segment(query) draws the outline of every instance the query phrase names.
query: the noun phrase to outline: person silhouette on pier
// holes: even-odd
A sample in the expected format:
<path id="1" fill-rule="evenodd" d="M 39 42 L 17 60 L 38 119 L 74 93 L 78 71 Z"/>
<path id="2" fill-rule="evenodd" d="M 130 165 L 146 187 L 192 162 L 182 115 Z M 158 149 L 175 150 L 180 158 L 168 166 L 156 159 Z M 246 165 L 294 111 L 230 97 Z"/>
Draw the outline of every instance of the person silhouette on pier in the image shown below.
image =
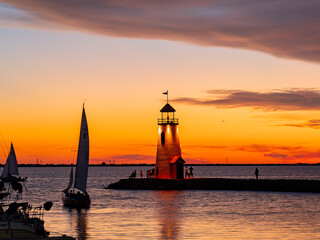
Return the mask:
<path id="1" fill-rule="evenodd" d="M 192 166 L 189 168 L 189 176 L 190 178 L 193 177 L 193 170 L 194 170 Z"/>
<path id="2" fill-rule="evenodd" d="M 130 179 L 135 178 L 136 178 L 136 170 L 134 170 L 129 177 Z"/>
<path id="3" fill-rule="evenodd" d="M 256 179 L 258 179 L 259 173 L 258 167 L 257 169 L 256 167 L 255 172 Z"/>

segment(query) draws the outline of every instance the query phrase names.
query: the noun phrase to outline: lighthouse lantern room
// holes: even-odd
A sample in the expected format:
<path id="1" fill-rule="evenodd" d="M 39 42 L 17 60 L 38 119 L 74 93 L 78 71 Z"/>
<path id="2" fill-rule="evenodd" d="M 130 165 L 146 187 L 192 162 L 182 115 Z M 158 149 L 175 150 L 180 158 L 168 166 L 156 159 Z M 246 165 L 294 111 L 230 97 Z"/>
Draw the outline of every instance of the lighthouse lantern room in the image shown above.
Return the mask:
<path id="1" fill-rule="evenodd" d="M 163 178 L 184 179 L 184 165 L 185 161 L 181 157 L 181 151 L 179 139 L 178 125 L 179 123 L 177 119 L 174 114 L 176 110 L 168 103 L 168 91 L 163 94 L 167 94 L 167 102 L 165 106 L 160 110 L 161 114 L 161 118 L 158 121 L 159 130 L 158 133 L 158 137 L 157 152 L 156 161 L 155 178 Z"/>

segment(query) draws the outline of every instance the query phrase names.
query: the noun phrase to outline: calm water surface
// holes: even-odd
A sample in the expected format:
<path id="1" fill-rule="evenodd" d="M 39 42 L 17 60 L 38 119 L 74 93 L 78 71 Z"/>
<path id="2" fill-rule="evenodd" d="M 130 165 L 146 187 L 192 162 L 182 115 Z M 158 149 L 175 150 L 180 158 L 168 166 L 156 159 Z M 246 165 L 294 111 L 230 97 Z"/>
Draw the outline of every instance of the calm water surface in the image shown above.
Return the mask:
<path id="1" fill-rule="evenodd" d="M 134 170 L 145 171 L 151 167 L 89 167 L 88 191 L 92 200 L 92 205 L 90 209 L 81 211 L 73 210 L 63 207 L 61 199 L 61 191 L 67 186 L 70 167 L 51 167 L 27 168 L 20 168 L 21 175 L 30 177 L 25 184 L 28 191 L 24 195 L 23 199 L 37 205 L 49 200 L 54 202 L 53 209 L 45 214 L 45 225 L 47 230 L 53 233 L 62 233 L 82 239 L 289 239 L 320 239 L 320 194 L 296 193 L 212 191 L 144 191 L 110 190 L 103 189 L 103 187 L 122 178 L 126 178 Z M 320 179 L 320 166 L 259 166 L 261 178 L 302 179 Z M 254 178 L 254 166 L 218 166 L 203 167 L 195 166 L 195 177 L 215 177 Z"/>

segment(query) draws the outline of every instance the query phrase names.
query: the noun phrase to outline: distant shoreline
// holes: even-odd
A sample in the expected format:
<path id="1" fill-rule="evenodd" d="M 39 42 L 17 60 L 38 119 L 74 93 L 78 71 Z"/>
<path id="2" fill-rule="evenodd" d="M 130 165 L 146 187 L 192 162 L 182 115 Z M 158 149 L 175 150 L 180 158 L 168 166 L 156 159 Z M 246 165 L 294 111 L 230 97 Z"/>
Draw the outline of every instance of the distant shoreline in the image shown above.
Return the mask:
<path id="1" fill-rule="evenodd" d="M 238 166 L 320 166 L 320 163 L 311 164 L 305 163 L 299 163 L 295 164 L 185 164 L 188 166 Z M 90 167 L 117 167 L 136 166 L 155 166 L 155 164 L 109 164 L 104 163 L 100 164 L 89 164 Z M 74 164 L 18 164 L 18 167 L 66 167 L 75 166 Z M 4 164 L 0 164 L 0 167 L 4 167 Z"/>

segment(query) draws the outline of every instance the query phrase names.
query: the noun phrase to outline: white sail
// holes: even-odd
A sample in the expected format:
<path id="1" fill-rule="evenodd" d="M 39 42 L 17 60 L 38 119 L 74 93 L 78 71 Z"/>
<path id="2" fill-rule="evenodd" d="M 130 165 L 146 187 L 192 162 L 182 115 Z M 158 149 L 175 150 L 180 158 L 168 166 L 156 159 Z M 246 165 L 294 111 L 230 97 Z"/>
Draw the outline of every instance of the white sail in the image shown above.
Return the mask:
<path id="1" fill-rule="evenodd" d="M 16 156 L 13 146 L 12 142 L 11 145 L 11 146 L 5 166 L 2 173 L 1 178 L 6 178 L 10 176 L 8 175 L 19 175 L 17 163 Z"/>
<path id="2" fill-rule="evenodd" d="M 1 177 L 2 178 L 7 178 L 8 176 L 9 171 L 10 157 L 10 153 L 7 158 L 7 160 L 4 167 Z"/>
<path id="3" fill-rule="evenodd" d="M 89 156 L 89 141 L 88 128 L 86 116 L 85 111 L 85 109 L 83 108 L 81 124 L 80 135 L 79 144 L 78 149 L 77 162 L 74 187 L 84 192 L 86 191 L 87 179 L 88 172 Z"/>
<path id="4" fill-rule="evenodd" d="M 73 182 L 73 166 L 71 169 L 69 183 L 67 187 L 63 192 L 67 193 L 72 186 Z"/>
<path id="5" fill-rule="evenodd" d="M 14 175 L 19 175 L 17 161 L 15 152 L 13 146 L 12 142 L 11 144 L 10 155 L 10 161 L 9 174 Z"/>

